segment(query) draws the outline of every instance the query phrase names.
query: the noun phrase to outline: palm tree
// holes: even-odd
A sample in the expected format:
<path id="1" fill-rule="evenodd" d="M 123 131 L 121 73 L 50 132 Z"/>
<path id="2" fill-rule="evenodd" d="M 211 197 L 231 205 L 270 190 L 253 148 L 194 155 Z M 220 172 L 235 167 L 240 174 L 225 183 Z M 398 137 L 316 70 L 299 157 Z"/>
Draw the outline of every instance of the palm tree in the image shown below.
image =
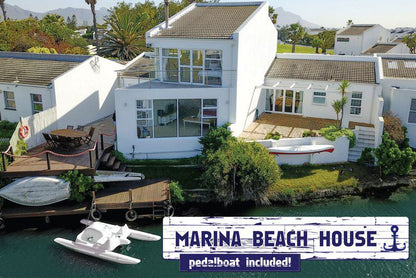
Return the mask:
<path id="1" fill-rule="evenodd" d="M 342 96 L 341 100 L 342 104 L 341 109 L 341 117 L 340 126 L 342 126 L 343 117 L 344 113 L 344 109 L 345 105 L 347 102 L 346 91 L 350 86 L 350 84 L 348 80 L 342 80 L 340 84 L 339 85 L 339 91 L 340 91 Z M 345 101 L 344 99 L 345 97 Z"/>
<path id="2" fill-rule="evenodd" d="M 319 47 L 320 47 L 322 43 L 320 38 L 318 36 L 314 36 L 314 37 L 311 43 L 312 47 L 315 47 L 315 53 L 317 53 L 318 55 L 319 51 Z"/>
<path id="3" fill-rule="evenodd" d="M 334 110 L 337 115 L 337 126 L 340 130 L 341 126 L 339 119 L 339 115 L 343 108 L 343 107 L 347 102 L 347 97 L 343 97 L 339 100 L 334 100 L 331 105 L 332 106 Z"/>
<path id="4" fill-rule="evenodd" d="M 292 40 L 292 54 L 293 52 L 294 54 L 296 45 L 300 39 L 303 39 L 305 34 L 305 28 L 303 27 L 298 23 L 293 23 L 295 24 L 291 24 L 288 29 L 288 38 Z"/>
<path id="5" fill-rule="evenodd" d="M 5 7 L 5 0 L 0 0 L 0 6 L 2 10 L 4 22 L 5 20 L 6 22 L 7 18 Z"/>
<path id="6" fill-rule="evenodd" d="M 124 60 L 131 60 L 139 54 L 144 46 L 142 38 L 143 30 L 142 22 L 146 22 L 148 15 L 146 14 L 137 14 L 133 9 L 123 10 L 119 10 L 115 9 L 106 19 L 106 23 L 110 26 L 110 30 L 105 34 L 101 51 L 105 55 L 118 58 Z"/>
<path id="7" fill-rule="evenodd" d="M 347 26 L 350 26 L 354 24 L 352 19 L 349 19 L 347 22 Z"/>
<path id="8" fill-rule="evenodd" d="M 98 37 L 97 28 L 96 16 L 95 5 L 97 4 L 97 0 L 85 0 L 85 2 L 89 5 L 90 5 L 91 10 L 93 17 L 93 27 L 95 36 L 96 44 L 97 53 L 98 53 L 99 47 Z"/>
<path id="9" fill-rule="evenodd" d="M 327 30 L 322 32 L 318 35 L 321 43 L 320 46 L 322 50 L 322 54 L 326 54 L 328 48 L 332 48 L 334 46 L 335 40 L 335 31 L 327 31 Z"/>

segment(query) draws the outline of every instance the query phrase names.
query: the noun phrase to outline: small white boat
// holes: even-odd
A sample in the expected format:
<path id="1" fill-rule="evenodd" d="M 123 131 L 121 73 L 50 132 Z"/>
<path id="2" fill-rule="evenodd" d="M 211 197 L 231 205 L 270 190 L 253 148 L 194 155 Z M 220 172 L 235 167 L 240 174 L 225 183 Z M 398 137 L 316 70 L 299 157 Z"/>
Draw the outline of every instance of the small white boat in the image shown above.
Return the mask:
<path id="1" fill-rule="evenodd" d="M 279 147 L 269 148 L 269 153 L 275 155 L 298 155 L 313 154 L 317 153 L 326 152 L 332 153 L 335 149 L 333 145 L 297 145 L 295 146 L 285 146 Z"/>
<path id="2" fill-rule="evenodd" d="M 145 179 L 144 175 L 140 173 L 132 172 L 124 172 L 110 171 L 106 171 L 99 170 L 95 172 L 97 173 L 94 177 L 95 182 L 100 183 L 110 182 L 131 181 L 139 181 Z"/>
<path id="3" fill-rule="evenodd" d="M 55 177 L 49 176 L 51 177 L 25 177 L 17 180 L 0 189 L 0 196 L 15 203 L 26 206 L 43 206 L 55 203 L 68 199 L 70 196 L 70 183 Z"/>
<path id="4" fill-rule="evenodd" d="M 151 241 L 155 241 L 160 240 L 160 236 L 147 233 L 135 230 L 129 229 L 127 225 L 121 226 L 108 224 L 101 222 L 95 222 L 84 219 L 80 222 L 88 226 L 88 227 L 81 232 L 77 237 L 75 241 L 71 241 L 63 238 L 55 238 L 54 241 L 59 244 L 72 250 L 84 254 L 99 258 L 105 260 L 122 264 L 136 264 L 140 263 L 140 259 L 135 258 L 117 253 L 112 251 L 117 247 L 121 245 L 127 245 L 131 243 L 127 237 L 129 237 L 140 240 Z"/>

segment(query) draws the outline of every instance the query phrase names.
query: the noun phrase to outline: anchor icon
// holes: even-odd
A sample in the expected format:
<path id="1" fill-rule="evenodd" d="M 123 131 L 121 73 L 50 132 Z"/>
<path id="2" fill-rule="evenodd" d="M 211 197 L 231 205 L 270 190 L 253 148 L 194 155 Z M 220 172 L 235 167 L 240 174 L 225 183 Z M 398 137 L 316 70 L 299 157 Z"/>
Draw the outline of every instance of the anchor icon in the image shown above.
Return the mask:
<path id="1" fill-rule="evenodd" d="M 384 244 L 382 252 L 395 252 L 404 250 L 406 247 L 406 243 L 404 243 L 402 248 L 399 248 L 397 245 L 397 241 L 396 241 L 398 237 L 397 233 L 399 229 L 397 225 L 393 225 L 391 228 L 393 240 L 393 245 L 389 245 L 393 247 L 389 248 L 386 248 L 386 243 L 384 243 Z"/>

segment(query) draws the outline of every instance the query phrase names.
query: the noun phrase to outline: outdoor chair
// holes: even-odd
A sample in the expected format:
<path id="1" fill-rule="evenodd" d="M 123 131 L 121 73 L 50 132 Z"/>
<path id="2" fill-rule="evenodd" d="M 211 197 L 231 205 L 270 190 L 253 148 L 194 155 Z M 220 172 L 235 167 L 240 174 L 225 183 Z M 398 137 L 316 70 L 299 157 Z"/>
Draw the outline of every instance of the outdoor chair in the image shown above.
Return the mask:
<path id="1" fill-rule="evenodd" d="M 80 131 L 84 131 L 84 126 L 82 126 L 78 125 L 77 130 Z"/>
<path id="2" fill-rule="evenodd" d="M 90 129 L 88 134 L 89 135 L 83 138 L 83 142 L 86 144 L 89 144 L 91 142 L 93 134 L 94 134 L 95 129 L 94 127 L 90 127 Z"/>
<path id="3" fill-rule="evenodd" d="M 67 125 L 67 129 L 72 130 L 74 129 L 74 126 L 70 125 Z"/>
<path id="4" fill-rule="evenodd" d="M 43 136 L 49 148 L 55 148 L 56 146 L 56 145 L 52 138 L 49 134 L 45 133 L 42 133 Z"/>

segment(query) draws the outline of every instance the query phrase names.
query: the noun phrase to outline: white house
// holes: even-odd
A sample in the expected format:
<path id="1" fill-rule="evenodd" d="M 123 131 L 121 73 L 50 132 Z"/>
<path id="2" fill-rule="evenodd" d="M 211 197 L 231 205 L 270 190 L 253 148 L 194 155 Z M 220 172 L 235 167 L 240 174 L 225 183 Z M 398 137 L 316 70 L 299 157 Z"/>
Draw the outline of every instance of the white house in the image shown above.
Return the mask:
<path id="1" fill-rule="evenodd" d="M 385 43 L 378 43 L 374 45 L 368 49 L 363 53 L 364 55 L 383 54 L 409 54 L 409 48 L 403 43 L 399 40 L 394 40 L 393 42 Z"/>
<path id="2" fill-rule="evenodd" d="M 16 122 L 22 117 L 26 117 L 55 107 L 55 121 L 59 129 L 69 125 L 82 125 L 104 117 L 114 112 L 114 88 L 117 77 L 116 71 L 125 67 L 119 64 L 97 56 L 39 54 L 7 52 L 0 52 L 0 107 L 1 119 Z"/>
<path id="3" fill-rule="evenodd" d="M 118 149 L 128 157 L 143 158 L 152 158 L 185 157 L 197 154 L 201 147 L 197 140 L 208 131 L 209 127 L 231 123 L 230 128 L 236 136 L 240 133 L 259 115 L 256 110 L 264 77 L 275 56 L 276 51 L 277 33 L 269 17 L 267 2 L 246 2 L 242 3 L 194 3 L 146 33 L 146 44 L 155 50 L 150 59 L 142 55 L 127 65 L 126 70 L 120 72 L 120 88 L 115 91 L 116 104 Z M 149 63 L 152 59 L 155 68 L 146 74 L 142 71 L 149 71 Z"/>
<path id="4" fill-rule="evenodd" d="M 385 101 L 384 112 L 390 110 L 401 119 L 403 125 L 408 128 L 408 135 L 411 147 L 416 147 L 416 55 L 388 55 L 378 55 L 382 60 L 382 75 L 381 84 L 383 88 L 383 97 Z"/>
<path id="5" fill-rule="evenodd" d="M 361 24 L 354 24 L 339 30 L 336 34 L 335 41 L 334 54 L 339 55 L 360 55 L 375 45 L 379 43 L 387 43 L 391 41 L 390 35 L 390 31 L 378 24 L 367 24 L 369 25 Z"/>

